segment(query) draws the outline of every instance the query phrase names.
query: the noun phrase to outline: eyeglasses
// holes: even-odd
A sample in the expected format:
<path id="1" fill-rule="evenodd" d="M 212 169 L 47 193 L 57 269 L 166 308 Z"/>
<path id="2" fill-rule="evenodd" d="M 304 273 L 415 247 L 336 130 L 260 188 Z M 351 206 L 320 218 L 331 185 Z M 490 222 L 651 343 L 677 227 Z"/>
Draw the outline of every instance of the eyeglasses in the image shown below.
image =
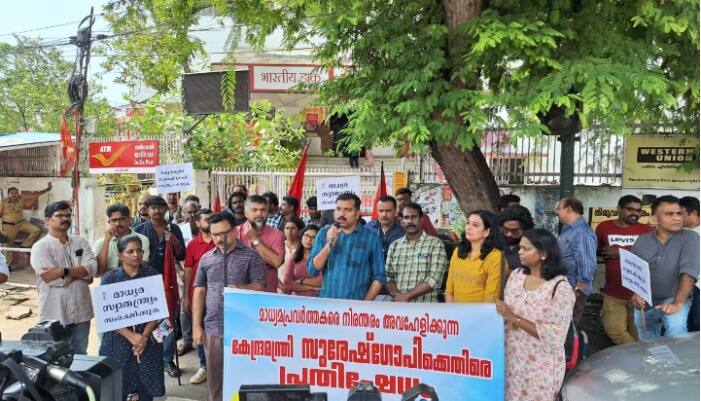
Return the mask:
<path id="1" fill-rule="evenodd" d="M 314 240 L 316 235 L 308 234 L 304 234 L 303 237 L 311 240 Z"/>
<path id="2" fill-rule="evenodd" d="M 124 254 L 128 254 L 130 255 L 135 253 L 139 254 L 143 254 L 144 252 L 144 250 L 142 249 L 130 249 L 123 251 Z"/>
<path id="3" fill-rule="evenodd" d="M 224 232 L 216 233 L 213 232 L 209 234 L 213 237 L 221 237 L 225 236 L 231 232 L 232 231 L 231 229 Z"/>

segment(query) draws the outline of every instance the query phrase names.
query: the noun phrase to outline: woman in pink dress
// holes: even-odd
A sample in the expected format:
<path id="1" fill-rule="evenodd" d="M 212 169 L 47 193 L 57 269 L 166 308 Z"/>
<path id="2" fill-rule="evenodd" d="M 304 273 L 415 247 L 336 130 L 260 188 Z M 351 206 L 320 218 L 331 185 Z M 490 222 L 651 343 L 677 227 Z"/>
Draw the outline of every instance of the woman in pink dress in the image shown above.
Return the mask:
<path id="1" fill-rule="evenodd" d="M 322 284 L 322 275 L 310 276 L 307 270 L 307 261 L 317 233 L 320 227 L 313 225 L 307 225 L 301 232 L 301 240 L 295 252 L 286 254 L 284 267 L 285 271 L 284 286 L 285 293 L 306 296 L 317 296 Z"/>
<path id="2" fill-rule="evenodd" d="M 519 257 L 523 267 L 512 272 L 506 285 L 504 302 L 497 302 L 497 310 L 505 319 L 506 365 L 506 401 L 551 401 L 555 400 L 563 381 L 565 372 L 565 357 L 564 344 L 571 320 L 575 299 L 575 295 L 565 276 L 566 270 L 563 264 L 557 240 L 549 231 L 542 229 L 532 229 L 523 234 L 520 244 Z"/>

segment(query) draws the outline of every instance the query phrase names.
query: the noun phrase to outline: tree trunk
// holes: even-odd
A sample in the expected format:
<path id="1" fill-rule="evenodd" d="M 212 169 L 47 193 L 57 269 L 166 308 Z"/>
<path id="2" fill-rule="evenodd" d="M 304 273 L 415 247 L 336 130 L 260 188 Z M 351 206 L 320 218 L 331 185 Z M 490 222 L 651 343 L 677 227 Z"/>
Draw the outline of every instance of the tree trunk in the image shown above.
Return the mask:
<path id="1" fill-rule="evenodd" d="M 468 151 L 462 151 L 453 144 L 433 143 L 431 149 L 433 157 L 441 167 L 446 178 L 464 212 L 480 209 L 485 209 L 495 211 L 499 195 L 498 187 L 478 144 Z M 446 24 L 450 32 L 454 32 L 460 24 L 480 15 L 483 5 L 483 0 L 441 0 L 446 14 Z M 456 66 L 463 64 L 459 54 L 454 54 L 450 64 Z M 465 88 L 465 82 L 456 81 L 451 84 L 458 88 Z"/>

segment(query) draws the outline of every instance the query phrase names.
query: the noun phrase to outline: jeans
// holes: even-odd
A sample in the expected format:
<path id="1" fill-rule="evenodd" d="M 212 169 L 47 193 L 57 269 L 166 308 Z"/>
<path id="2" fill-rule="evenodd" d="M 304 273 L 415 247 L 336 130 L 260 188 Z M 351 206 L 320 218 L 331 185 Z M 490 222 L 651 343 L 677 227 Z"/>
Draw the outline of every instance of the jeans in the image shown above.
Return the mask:
<path id="1" fill-rule="evenodd" d="M 64 326 L 68 333 L 67 341 L 72 347 L 75 354 L 87 354 L 87 349 L 89 337 L 90 321 L 72 324 Z"/>
<path id="2" fill-rule="evenodd" d="M 680 310 L 676 313 L 671 315 L 667 315 L 654 308 L 650 308 L 644 312 L 645 322 L 645 330 L 643 329 L 642 314 L 640 310 L 636 308 L 634 316 L 638 334 L 641 341 L 651 341 L 660 337 L 662 327 L 664 327 L 666 337 L 680 338 L 689 336 L 687 328 L 687 319 L 691 303 L 691 298 L 685 302 Z M 668 298 L 658 304 L 672 304 L 673 298 Z"/>
<path id="3" fill-rule="evenodd" d="M 204 345 L 202 344 L 198 346 L 197 345 L 197 350 L 200 363 L 200 368 L 207 370 L 207 366 L 205 352 Z"/>
<path id="4" fill-rule="evenodd" d="M 164 363 L 174 362 L 176 347 L 175 334 L 176 333 L 172 332 L 165 338 L 162 344 L 163 346 L 163 359 Z"/>
<path id="5" fill-rule="evenodd" d="M 180 318 L 181 316 L 182 336 L 182 340 L 184 344 L 192 344 L 193 341 L 192 336 L 192 327 L 191 316 L 184 312 L 181 306 L 181 311 Z M 179 285 L 180 296 L 182 301 L 184 295 L 184 285 Z"/>

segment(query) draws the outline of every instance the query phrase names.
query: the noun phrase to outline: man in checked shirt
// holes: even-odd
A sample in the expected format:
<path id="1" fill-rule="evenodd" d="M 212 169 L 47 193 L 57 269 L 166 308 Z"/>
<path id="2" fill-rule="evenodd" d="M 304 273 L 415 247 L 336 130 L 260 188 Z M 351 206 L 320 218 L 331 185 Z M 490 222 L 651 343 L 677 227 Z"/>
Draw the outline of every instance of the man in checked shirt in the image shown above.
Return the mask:
<path id="1" fill-rule="evenodd" d="M 425 233 L 422 227 L 423 212 L 421 206 L 413 202 L 409 202 L 400 208 L 401 224 L 405 231 L 405 235 L 391 244 L 387 255 L 386 266 L 388 281 L 387 287 L 392 298 L 397 302 L 438 302 L 438 296 L 440 288 L 447 266 L 447 259 L 444 245 L 441 240 Z"/>

